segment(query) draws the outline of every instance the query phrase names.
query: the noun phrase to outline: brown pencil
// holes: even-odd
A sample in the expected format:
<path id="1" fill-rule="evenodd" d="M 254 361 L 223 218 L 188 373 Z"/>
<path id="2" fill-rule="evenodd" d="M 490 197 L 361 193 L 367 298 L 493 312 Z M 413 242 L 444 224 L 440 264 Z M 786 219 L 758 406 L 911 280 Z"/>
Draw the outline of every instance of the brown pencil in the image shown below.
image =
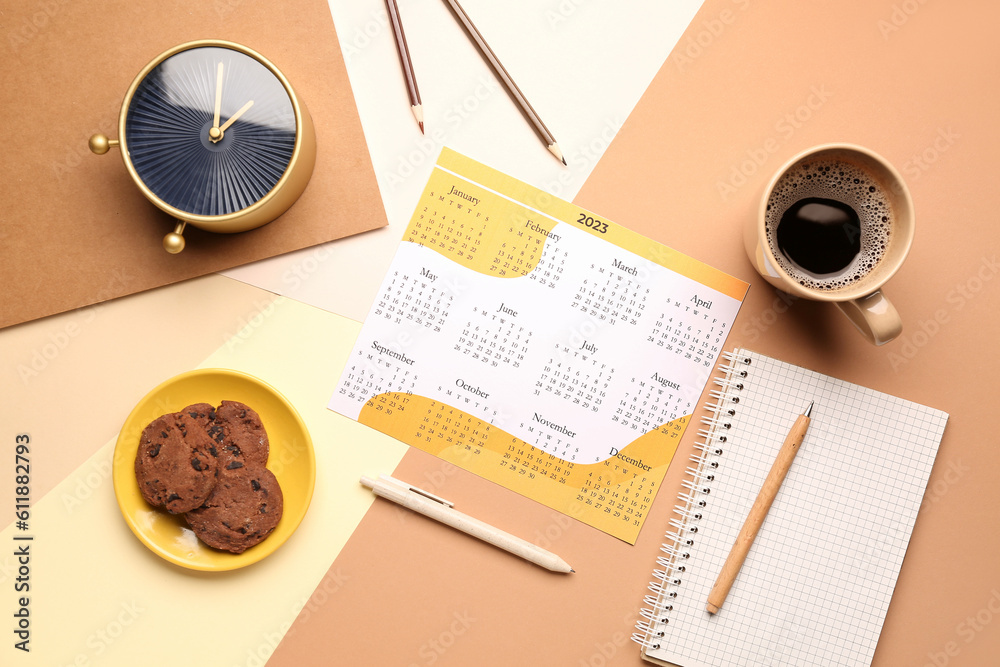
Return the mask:
<path id="1" fill-rule="evenodd" d="M 707 611 L 712 614 L 717 614 L 724 603 L 776 495 L 798 451 L 808 429 L 813 402 L 811 402 L 805 412 L 797 418 L 783 444 L 764 482 L 745 522 L 735 541 L 730 553 L 722 568 L 708 597 Z"/>
<path id="2" fill-rule="evenodd" d="M 396 46 L 405 80 L 412 111 L 422 133 L 424 132 L 424 121 L 421 100 L 409 53 L 405 36 L 400 18 L 397 4 L 395 0 L 385 0 L 390 23 L 392 27 Z"/>
<path id="3" fill-rule="evenodd" d="M 459 3 L 455 0 L 446 0 L 452 10 L 506 89 L 532 127 L 550 151 L 565 165 L 567 164 L 562 152 L 554 138 L 508 73 Z"/>

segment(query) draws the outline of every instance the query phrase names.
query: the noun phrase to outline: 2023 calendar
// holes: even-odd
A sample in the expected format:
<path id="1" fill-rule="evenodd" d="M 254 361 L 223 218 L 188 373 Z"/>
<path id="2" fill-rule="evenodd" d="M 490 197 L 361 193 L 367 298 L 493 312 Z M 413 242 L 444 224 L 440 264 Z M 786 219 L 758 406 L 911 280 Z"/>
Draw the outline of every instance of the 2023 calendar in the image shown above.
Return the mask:
<path id="1" fill-rule="evenodd" d="M 448 149 L 443 149 L 328 407 L 633 544 L 744 298 L 749 285 L 729 275 Z"/>

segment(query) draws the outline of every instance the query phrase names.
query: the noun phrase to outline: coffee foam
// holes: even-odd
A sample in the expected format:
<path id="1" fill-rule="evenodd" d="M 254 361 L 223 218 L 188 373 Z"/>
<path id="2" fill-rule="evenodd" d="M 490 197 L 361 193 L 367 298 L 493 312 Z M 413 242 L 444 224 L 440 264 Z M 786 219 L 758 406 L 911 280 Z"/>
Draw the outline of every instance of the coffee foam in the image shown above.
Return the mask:
<path id="1" fill-rule="evenodd" d="M 830 290 L 842 289 L 860 281 L 874 268 L 884 255 L 889 244 L 892 221 L 892 210 L 884 190 L 864 169 L 850 163 L 833 159 L 817 159 L 802 162 L 794 166 L 777 181 L 769 197 L 765 214 L 765 226 L 768 243 L 772 254 L 783 269 L 803 286 L 813 289 Z M 777 228 L 783 214 L 795 203 L 810 196 L 840 201 L 852 207 L 858 215 L 861 228 L 861 251 L 848 266 L 836 274 L 818 275 L 804 269 L 785 256 L 779 249 L 777 241 Z"/>

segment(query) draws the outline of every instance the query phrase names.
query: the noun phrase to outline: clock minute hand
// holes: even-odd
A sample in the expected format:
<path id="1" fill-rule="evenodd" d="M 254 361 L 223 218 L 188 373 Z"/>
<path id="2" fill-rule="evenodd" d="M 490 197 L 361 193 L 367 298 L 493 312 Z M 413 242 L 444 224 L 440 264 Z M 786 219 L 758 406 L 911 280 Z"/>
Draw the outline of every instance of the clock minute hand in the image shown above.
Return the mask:
<path id="1" fill-rule="evenodd" d="M 253 100 L 249 100 L 232 116 L 220 127 L 220 139 L 222 134 L 254 104 Z"/>
<path id="2" fill-rule="evenodd" d="M 219 61 L 217 69 L 217 81 L 214 112 L 214 117 L 213 124 L 209 131 L 209 136 L 211 141 L 216 142 L 222 138 L 222 131 L 220 127 L 221 100 L 222 96 L 223 77 L 224 63 Z"/>

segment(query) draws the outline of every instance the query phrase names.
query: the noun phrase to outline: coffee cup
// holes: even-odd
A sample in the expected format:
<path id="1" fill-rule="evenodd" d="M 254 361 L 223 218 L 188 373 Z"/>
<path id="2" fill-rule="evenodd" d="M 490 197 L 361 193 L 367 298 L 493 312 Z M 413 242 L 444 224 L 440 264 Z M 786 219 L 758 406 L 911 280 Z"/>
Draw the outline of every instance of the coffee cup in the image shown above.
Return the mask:
<path id="1" fill-rule="evenodd" d="M 895 274 L 907 255 L 914 233 L 913 203 L 908 190 L 898 171 L 885 159 L 864 147 L 848 144 L 824 144 L 799 153 L 778 170 L 766 186 L 756 218 L 749 221 L 744 233 L 745 248 L 756 270 L 774 287 L 798 297 L 834 303 L 869 341 L 879 346 L 898 336 L 903 326 L 898 312 L 882 292 L 882 286 Z"/>

